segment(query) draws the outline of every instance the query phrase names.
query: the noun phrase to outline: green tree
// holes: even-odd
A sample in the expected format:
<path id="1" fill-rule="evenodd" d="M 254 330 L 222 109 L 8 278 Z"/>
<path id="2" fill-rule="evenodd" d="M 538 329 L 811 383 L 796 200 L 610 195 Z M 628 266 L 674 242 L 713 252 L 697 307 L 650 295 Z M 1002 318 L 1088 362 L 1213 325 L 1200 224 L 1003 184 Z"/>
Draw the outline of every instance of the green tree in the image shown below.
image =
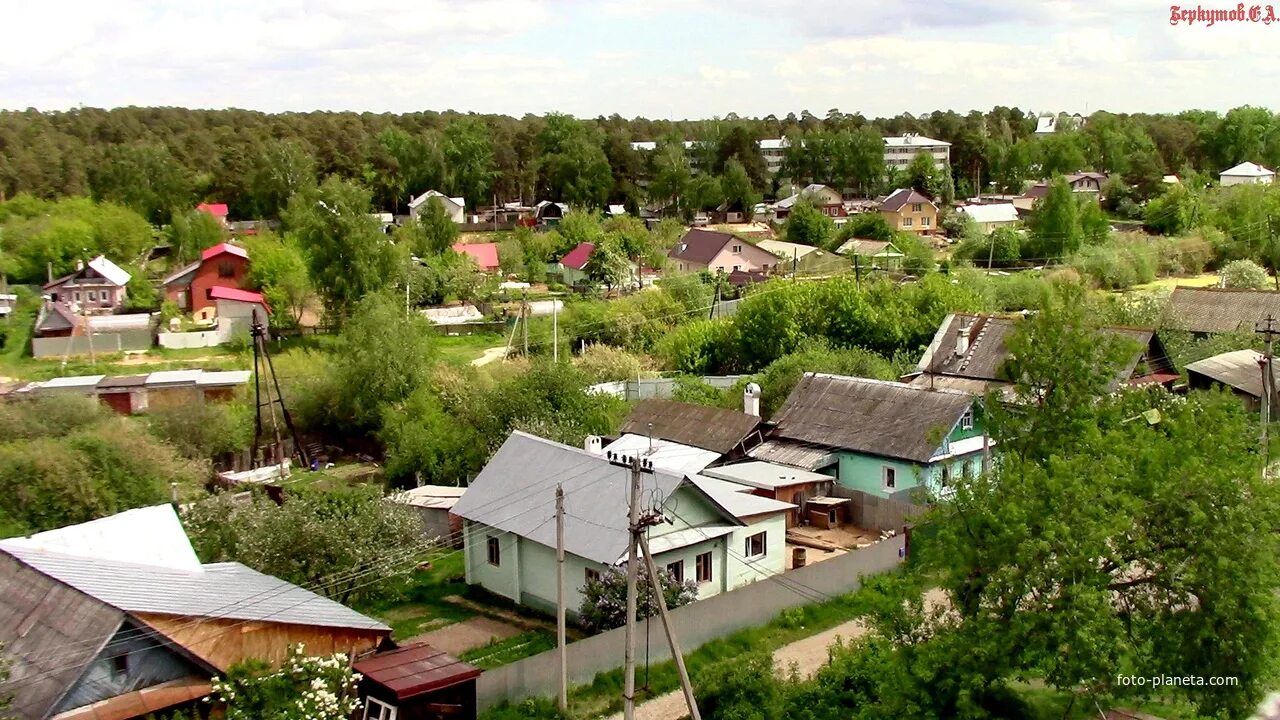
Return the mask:
<path id="1" fill-rule="evenodd" d="M 631 272 L 631 267 L 623 251 L 615 239 L 610 238 L 597 244 L 588 259 L 584 269 L 588 277 L 594 281 L 604 283 L 609 290 L 624 285 Z"/>
<path id="2" fill-rule="evenodd" d="M 240 562 L 258 571 L 301 586 L 316 588 L 316 592 L 341 603 L 367 603 L 387 596 L 397 586 L 409 563 L 387 563 L 387 557 L 411 557 L 414 550 L 421 547 L 421 523 L 412 507 L 386 501 L 378 487 L 360 486 L 328 491 L 291 488 L 284 503 L 278 504 L 264 493 L 254 492 L 246 503 L 224 492 L 185 508 L 181 518 L 198 556 L 205 562 Z"/>
<path id="3" fill-rule="evenodd" d="M 1224 286 L 1230 288 L 1259 289 L 1266 288 L 1270 279 L 1265 269 L 1251 260 L 1236 260 L 1224 266 L 1221 272 Z"/>
<path id="4" fill-rule="evenodd" d="M 198 258 L 203 250 L 226 240 L 227 232 L 218 220 L 208 213 L 190 208 L 181 209 L 175 208 L 172 212 L 167 232 L 172 255 L 178 263 L 188 263 Z"/>
<path id="5" fill-rule="evenodd" d="M 370 216 L 370 194 L 365 188 L 330 176 L 319 188 L 305 190 L 291 197 L 285 216 L 285 227 L 296 239 L 309 260 L 312 283 L 324 301 L 330 319 L 339 322 L 344 320 L 362 298 L 387 286 L 397 275 L 398 264 L 395 251 L 380 228 L 377 220 Z"/>
<path id="6" fill-rule="evenodd" d="M 819 247 L 828 248 L 835 234 L 835 225 L 833 220 L 818 210 L 808 200 L 800 199 L 793 206 L 786 220 L 784 231 L 786 239 L 790 242 Z"/>
<path id="7" fill-rule="evenodd" d="M 841 243 L 851 238 L 869 239 L 893 242 L 897 239 L 897 233 L 881 213 L 869 212 L 852 215 L 840 228 L 837 234 L 837 240 Z"/>
<path id="8" fill-rule="evenodd" d="M 489 201 L 491 191 L 496 174 L 493 148 L 491 143 L 489 130 L 480 121 L 467 119 L 449 124 L 444 131 L 443 153 L 451 192 L 460 194 L 466 199 L 467 205 L 474 208 Z"/>
<path id="9" fill-rule="evenodd" d="M 288 235 L 282 237 L 266 231 L 247 239 L 246 248 L 252 260 L 249 266 L 247 280 L 250 286 L 261 291 L 273 310 L 272 324 L 295 325 L 300 322 L 302 315 L 313 295 L 306 256 L 294 238 Z"/>
<path id="10" fill-rule="evenodd" d="M 96 198 L 120 203 L 135 210 L 154 223 L 161 223 L 173 208 L 191 207 L 194 196 L 194 179 L 190 171 L 177 160 L 165 145 L 138 143 L 113 146 L 106 151 L 101 163 L 97 167 L 92 182 Z"/>
<path id="11" fill-rule="evenodd" d="M 452 221 L 440 198 L 432 197 L 417 218 L 406 223 L 399 228 L 401 241 L 407 240 L 413 254 L 423 258 L 427 258 L 445 253 L 458 241 L 459 231 L 457 224 Z"/>
<path id="12" fill-rule="evenodd" d="M 649 199 L 660 204 L 665 208 L 673 208 L 678 212 L 683 209 L 682 200 L 689 190 L 693 177 L 692 170 L 682 142 L 677 138 L 669 138 L 659 142 L 653 157 L 653 175 L 648 187 Z"/>
<path id="13" fill-rule="evenodd" d="M 216 679 L 212 685 L 211 700 L 222 707 L 227 720 L 347 720 L 358 710 L 360 705 L 356 690 L 357 678 L 346 655 L 339 653 L 329 657 L 307 656 L 303 647 L 299 645 L 289 648 L 287 657 L 278 670 L 259 660 L 251 660 L 232 666 L 224 678 Z"/>
<path id="14" fill-rule="evenodd" d="M 1155 232 L 1165 235 L 1179 235 L 1190 231 L 1194 225 L 1198 209 L 1198 202 L 1196 197 L 1181 184 L 1171 186 L 1162 194 L 1149 201 L 1144 212 L 1144 226 Z"/>
<path id="15" fill-rule="evenodd" d="M 253 420 L 247 404 L 238 402 L 214 403 L 210 402 L 197 404 L 159 404 L 149 407 L 145 420 L 152 433 L 191 460 L 213 460 L 224 454 L 245 450 L 251 446 Z"/>
<path id="16" fill-rule="evenodd" d="M 762 200 L 762 196 L 755 188 L 747 171 L 740 161 L 733 159 L 727 162 L 720 183 L 722 193 L 730 211 L 742 212 L 748 220 L 753 216 L 756 205 Z"/>
<path id="17" fill-rule="evenodd" d="M 487 458 L 484 439 L 477 436 L 474 428 L 458 421 L 448 410 L 438 395 L 429 388 L 421 387 L 414 391 L 404 402 L 391 405 L 384 412 L 379 438 L 386 448 L 386 474 L 391 484 L 402 487 L 414 487 L 421 484 L 461 485 Z"/>
<path id="18" fill-rule="evenodd" d="M 775 720 L 789 716 L 783 709 L 783 694 L 774 667 L 773 659 L 768 652 L 753 652 L 717 662 L 699 670 L 693 681 L 700 712 L 710 720 Z"/>
<path id="19" fill-rule="evenodd" d="M 293 195 L 316 184 L 316 161 L 301 143 L 293 140 L 274 139 L 267 141 L 254 157 L 250 173 L 247 203 L 253 217 L 268 219 L 279 218 Z"/>
<path id="20" fill-rule="evenodd" d="M 1036 202 L 1028 224 L 1032 242 L 1026 244 L 1037 262 L 1048 262 L 1053 259 L 1065 257 L 1079 248 L 1083 240 L 1083 231 L 1080 220 L 1080 206 L 1065 179 L 1057 177 L 1050 183 L 1047 194 Z"/>

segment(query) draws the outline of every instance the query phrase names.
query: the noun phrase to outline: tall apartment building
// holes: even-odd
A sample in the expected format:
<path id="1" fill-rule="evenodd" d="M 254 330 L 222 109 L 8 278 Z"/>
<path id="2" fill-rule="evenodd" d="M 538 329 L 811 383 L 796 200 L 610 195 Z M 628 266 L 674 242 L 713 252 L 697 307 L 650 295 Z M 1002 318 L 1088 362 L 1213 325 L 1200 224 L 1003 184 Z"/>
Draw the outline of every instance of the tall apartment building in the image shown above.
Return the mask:
<path id="1" fill-rule="evenodd" d="M 908 165 L 919 153 L 927 153 L 933 158 L 935 166 L 940 169 L 949 164 L 951 143 L 909 133 L 901 136 L 883 138 L 885 140 L 884 163 L 888 172 Z"/>

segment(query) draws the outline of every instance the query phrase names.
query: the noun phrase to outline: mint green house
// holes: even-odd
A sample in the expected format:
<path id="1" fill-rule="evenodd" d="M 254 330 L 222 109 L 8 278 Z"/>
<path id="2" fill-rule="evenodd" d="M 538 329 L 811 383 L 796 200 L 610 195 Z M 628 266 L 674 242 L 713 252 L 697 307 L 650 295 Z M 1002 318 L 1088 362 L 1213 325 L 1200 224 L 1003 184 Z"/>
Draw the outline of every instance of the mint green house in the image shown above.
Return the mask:
<path id="1" fill-rule="evenodd" d="M 466 581 L 522 604 L 545 611 L 555 611 L 557 593 L 555 494 L 558 485 L 564 491 L 567 607 L 571 615 L 581 606 L 583 587 L 589 578 L 626 563 L 628 551 L 628 498 L 629 470 L 614 464 L 601 452 L 578 449 L 518 431 L 512 433 L 451 510 L 462 518 Z M 660 512 L 667 521 L 649 528 L 649 544 L 656 564 L 679 579 L 696 582 L 699 600 L 785 571 L 786 516 L 796 505 L 750 494 L 745 487 L 658 467 L 642 475 L 642 510 Z"/>
<path id="2" fill-rule="evenodd" d="M 916 495 L 922 487 L 933 498 L 947 498 L 957 484 L 981 471 L 985 439 L 980 415 L 976 414 L 974 397 L 959 391 L 912 386 L 904 383 L 806 372 L 773 419 L 775 426 L 767 441 L 749 453 L 759 459 L 780 462 L 832 475 L 840 486 L 883 497 Z"/>

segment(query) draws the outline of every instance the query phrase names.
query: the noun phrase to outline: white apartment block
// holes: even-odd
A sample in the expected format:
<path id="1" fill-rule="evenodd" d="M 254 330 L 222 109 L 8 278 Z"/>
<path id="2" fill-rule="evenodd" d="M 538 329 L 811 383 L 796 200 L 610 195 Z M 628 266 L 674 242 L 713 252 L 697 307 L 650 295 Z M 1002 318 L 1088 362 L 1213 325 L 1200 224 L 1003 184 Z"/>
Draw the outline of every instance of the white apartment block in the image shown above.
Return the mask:
<path id="1" fill-rule="evenodd" d="M 941 169 L 950 163 L 950 143 L 914 134 L 905 134 L 901 136 L 884 138 L 885 145 L 884 162 L 887 171 L 893 171 L 906 166 L 920 153 L 928 153 L 934 160 L 935 167 Z"/>

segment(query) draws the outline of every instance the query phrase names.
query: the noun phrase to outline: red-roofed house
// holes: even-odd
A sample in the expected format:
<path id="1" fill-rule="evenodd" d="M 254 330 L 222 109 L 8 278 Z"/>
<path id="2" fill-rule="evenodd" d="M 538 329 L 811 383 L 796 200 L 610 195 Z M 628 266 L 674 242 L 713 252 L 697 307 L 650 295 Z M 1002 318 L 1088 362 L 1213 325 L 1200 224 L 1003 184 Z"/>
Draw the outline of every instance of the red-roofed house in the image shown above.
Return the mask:
<path id="1" fill-rule="evenodd" d="M 564 284 L 573 286 L 586 281 L 588 277 L 585 268 L 596 247 L 593 243 L 583 242 L 561 258 L 559 262 L 549 268 L 550 272 L 561 274 Z"/>
<path id="2" fill-rule="evenodd" d="M 365 708 L 364 718 L 383 720 L 474 720 L 477 712 L 476 681 L 482 671 L 426 644 L 415 644 L 374 655 L 353 664 L 353 669 L 362 676 L 358 689 Z"/>
<path id="3" fill-rule="evenodd" d="M 476 262 L 482 272 L 491 273 L 498 272 L 500 268 L 497 243 L 456 243 L 451 247 L 454 251 L 471 256 Z"/>
<path id="4" fill-rule="evenodd" d="M 204 212 L 215 218 L 224 227 L 228 227 L 228 206 L 224 203 L 201 203 L 196 208 L 197 211 Z"/>
<path id="5" fill-rule="evenodd" d="M 166 300 L 176 303 L 182 311 L 196 313 L 215 306 L 217 300 L 210 295 L 213 288 L 244 289 L 249 263 L 248 253 L 243 247 L 229 243 L 220 243 L 203 251 L 199 260 L 174 272 L 163 280 Z"/>

